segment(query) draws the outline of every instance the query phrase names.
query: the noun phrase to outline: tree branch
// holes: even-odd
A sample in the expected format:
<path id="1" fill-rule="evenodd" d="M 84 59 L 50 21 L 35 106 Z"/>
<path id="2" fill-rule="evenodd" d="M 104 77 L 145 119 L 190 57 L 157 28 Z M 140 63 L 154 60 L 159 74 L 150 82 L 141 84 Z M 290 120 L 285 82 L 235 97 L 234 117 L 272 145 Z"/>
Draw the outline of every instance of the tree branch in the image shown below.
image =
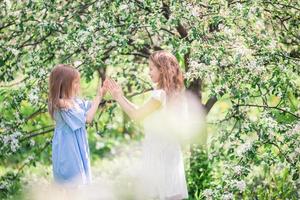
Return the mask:
<path id="1" fill-rule="evenodd" d="M 260 105 L 250 104 L 238 104 L 235 106 L 242 107 L 242 106 L 249 107 L 253 107 L 264 108 L 275 109 L 289 114 L 293 116 L 298 119 L 300 119 L 300 116 L 298 116 L 295 114 L 289 111 L 285 110 L 284 109 L 273 106 Z"/>

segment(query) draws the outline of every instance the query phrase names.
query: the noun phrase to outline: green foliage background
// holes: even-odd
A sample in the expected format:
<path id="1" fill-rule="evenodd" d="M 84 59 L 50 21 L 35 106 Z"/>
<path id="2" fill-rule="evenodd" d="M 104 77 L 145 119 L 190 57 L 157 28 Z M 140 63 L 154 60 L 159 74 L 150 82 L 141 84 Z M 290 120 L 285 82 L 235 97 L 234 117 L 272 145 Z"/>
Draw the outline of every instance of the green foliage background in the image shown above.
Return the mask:
<path id="1" fill-rule="evenodd" d="M 299 33 L 300 3 L 296 0 L 247 0 L 243 1 L 227 0 L 188 0 L 184 1 L 124 0 L 41 1 L 37 0 L 16 1 L 2 0 L 0 4 L 0 142 L 0 198 L 16 199 L 18 194 L 34 174 L 51 178 L 51 141 L 54 125 L 47 113 L 47 79 L 50 71 L 57 63 L 70 63 L 80 70 L 82 77 L 82 96 L 89 98 L 94 97 L 98 81 L 109 75 L 114 77 L 123 85 L 126 95 L 139 104 L 148 97 L 142 94 L 152 88 L 147 73 L 147 58 L 152 51 L 162 49 L 168 50 L 176 55 L 185 74 L 186 87 L 194 93 L 207 111 L 207 129 L 208 139 L 206 148 L 195 146 L 188 152 L 187 171 L 189 185 L 190 199 L 299 199 L 300 184 L 299 173 L 300 143 L 299 132 L 300 68 Z M 128 119 L 107 96 L 93 125 L 88 128 L 93 164 L 94 166 L 117 146 L 129 140 L 140 140 L 142 129 Z"/>

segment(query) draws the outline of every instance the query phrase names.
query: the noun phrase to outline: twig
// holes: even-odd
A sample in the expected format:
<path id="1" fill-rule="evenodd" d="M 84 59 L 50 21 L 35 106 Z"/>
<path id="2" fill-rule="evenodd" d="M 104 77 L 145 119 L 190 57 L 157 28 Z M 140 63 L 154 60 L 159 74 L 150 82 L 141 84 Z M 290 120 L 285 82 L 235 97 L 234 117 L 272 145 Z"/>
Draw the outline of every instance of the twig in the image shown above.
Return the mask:
<path id="1" fill-rule="evenodd" d="M 287 113 L 299 119 L 300 119 L 300 117 L 293 113 L 289 111 L 285 110 L 284 109 L 273 106 L 258 105 L 250 104 L 238 104 L 235 106 L 242 107 L 240 106 L 255 107 L 267 108 L 279 110 L 283 112 Z"/>

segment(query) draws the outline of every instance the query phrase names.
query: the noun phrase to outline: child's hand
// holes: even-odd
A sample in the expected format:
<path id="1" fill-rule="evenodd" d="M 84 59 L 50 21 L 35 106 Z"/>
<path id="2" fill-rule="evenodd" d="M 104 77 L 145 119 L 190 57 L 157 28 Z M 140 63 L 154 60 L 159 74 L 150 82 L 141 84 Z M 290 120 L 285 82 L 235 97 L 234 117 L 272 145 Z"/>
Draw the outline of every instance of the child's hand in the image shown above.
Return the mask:
<path id="1" fill-rule="evenodd" d="M 114 80 L 110 79 L 106 79 L 104 83 L 104 85 L 108 90 L 112 97 L 116 100 L 121 97 L 123 96 L 123 92 L 121 88 Z"/>
<path id="2" fill-rule="evenodd" d="M 97 95 L 102 97 L 106 94 L 107 90 L 105 86 L 101 86 L 101 85 L 100 83 L 98 87 L 98 91 Z"/>

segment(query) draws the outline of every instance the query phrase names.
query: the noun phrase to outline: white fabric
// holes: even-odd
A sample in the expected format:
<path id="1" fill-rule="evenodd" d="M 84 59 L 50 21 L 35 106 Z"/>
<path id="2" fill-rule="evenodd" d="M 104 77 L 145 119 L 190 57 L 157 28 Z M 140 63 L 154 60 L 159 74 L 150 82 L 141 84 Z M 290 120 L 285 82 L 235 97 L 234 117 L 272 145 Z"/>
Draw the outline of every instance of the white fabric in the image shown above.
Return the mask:
<path id="1" fill-rule="evenodd" d="M 161 108 L 153 113 L 144 120 L 144 124 L 145 138 L 143 142 L 142 153 L 142 186 L 143 191 L 147 196 L 157 198 L 164 200 L 175 196 L 181 199 L 188 198 L 187 188 L 185 175 L 183 158 L 180 144 L 174 135 L 170 134 L 169 128 L 165 125 L 163 112 L 166 110 L 166 94 L 164 90 L 153 90 L 151 98 L 153 98 L 161 102 Z"/>

